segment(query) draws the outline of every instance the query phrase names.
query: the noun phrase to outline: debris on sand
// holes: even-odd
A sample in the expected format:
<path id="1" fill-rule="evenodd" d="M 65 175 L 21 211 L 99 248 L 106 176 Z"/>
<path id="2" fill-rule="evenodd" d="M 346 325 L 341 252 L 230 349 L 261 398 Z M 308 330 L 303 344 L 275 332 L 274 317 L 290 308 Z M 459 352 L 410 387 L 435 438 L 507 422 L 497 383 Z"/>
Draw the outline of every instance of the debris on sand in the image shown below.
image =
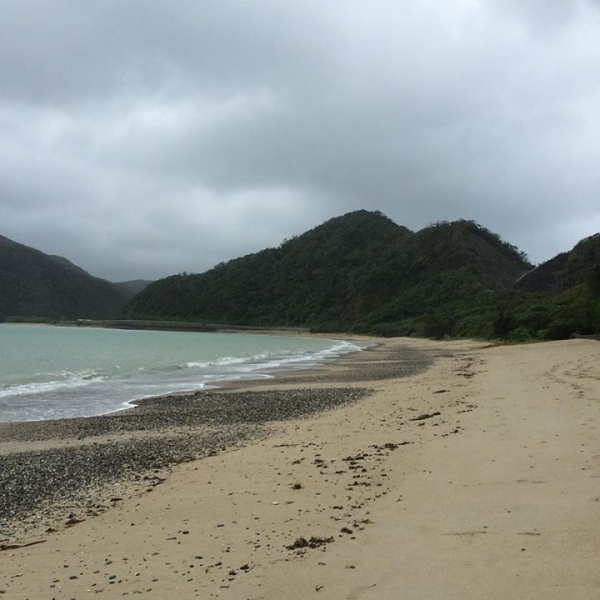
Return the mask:
<path id="1" fill-rule="evenodd" d="M 314 549 L 335 541 L 333 537 L 317 537 L 313 536 L 308 540 L 302 536 L 297 538 L 293 544 L 286 546 L 286 549 L 291 550 L 295 550 L 299 549 L 308 548 Z"/>

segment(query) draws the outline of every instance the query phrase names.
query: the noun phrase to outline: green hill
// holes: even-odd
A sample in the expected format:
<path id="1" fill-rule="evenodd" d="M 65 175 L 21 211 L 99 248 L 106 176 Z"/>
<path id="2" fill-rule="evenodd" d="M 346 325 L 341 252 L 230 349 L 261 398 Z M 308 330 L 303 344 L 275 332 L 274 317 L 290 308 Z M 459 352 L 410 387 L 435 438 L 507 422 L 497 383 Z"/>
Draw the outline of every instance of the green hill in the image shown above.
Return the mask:
<path id="1" fill-rule="evenodd" d="M 64 258 L 45 254 L 37 250 L 0 236 L 0 318 L 15 317 L 61 319 L 94 319 L 113 318 L 120 315 L 125 300 L 123 295 L 108 281 L 94 277 Z"/>
<path id="2" fill-rule="evenodd" d="M 564 252 L 532 269 L 516 281 L 514 286 L 515 292 L 511 297 L 506 297 L 501 308 L 502 325 L 501 332 L 510 331 L 513 338 L 534 337 L 548 339 L 561 339 L 576 335 L 600 335 L 600 234 L 596 234 L 580 241 L 571 251 Z"/>
<path id="3" fill-rule="evenodd" d="M 125 311 L 130 319 L 167 319 L 250 326 L 308 326 L 317 331 L 345 331 L 381 333 L 385 335 L 418 334 L 463 333 L 453 325 L 460 322 L 461 311 L 470 310 L 471 300 L 491 291 L 506 289 L 531 266 L 520 252 L 491 232 L 471 221 L 435 224 L 416 233 L 398 225 L 380 213 L 362 210 L 335 218 L 278 246 L 222 264 L 202 274 L 181 274 L 154 282 L 128 304 Z"/>
<path id="4" fill-rule="evenodd" d="M 439 222 L 414 233 L 380 213 L 361 210 L 335 218 L 278 246 L 221 264 L 202 274 L 179 274 L 152 283 L 137 281 L 114 284 L 94 277 L 65 258 L 46 254 L 0 236 L 0 319 L 9 317 L 59 319 L 114 319 L 124 315 L 130 319 L 250 327 L 309 327 L 312 331 L 369 333 L 387 336 L 409 335 L 499 338 L 512 340 L 565 338 L 574 335 L 600 335 L 600 234 L 584 239 L 573 248 L 534 268 L 520 251 L 474 221 Z"/>
<path id="5" fill-rule="evenodd" d="M 571 251 L 562 253 L 552 259 L 541 264 L 524 275 L 516 282 L 515 287 L 523 290 L 535 292 L 555 292 L 564 291 L 575 286 L 588 283 L 594 286 L 596 282 L 600 285 L 600 234 L 596 234 L 580 241 Z"/>

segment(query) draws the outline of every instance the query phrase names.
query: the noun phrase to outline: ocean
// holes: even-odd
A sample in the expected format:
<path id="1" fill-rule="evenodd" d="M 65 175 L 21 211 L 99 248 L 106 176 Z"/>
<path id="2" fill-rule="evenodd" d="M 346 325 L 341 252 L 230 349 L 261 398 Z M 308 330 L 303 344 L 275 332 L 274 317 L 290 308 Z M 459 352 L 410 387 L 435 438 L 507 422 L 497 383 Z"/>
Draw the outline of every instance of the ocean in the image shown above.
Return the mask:
<path id="1" fill-rule="evenodd" d="M 0 422 L 31 421 L 102 415 L 132 407 L 137 400 L 149 397 L 218 387 L 218 382 L 247 379 L 272 378 L 278 370 L 300 369 L 330 361 L 341 355 L 360 350 L 370 344 L 360 342 L 293 336 L 278 336 L 235 333 L 209 333 L 123 330 L 77 327 L 0 324 Z"/>

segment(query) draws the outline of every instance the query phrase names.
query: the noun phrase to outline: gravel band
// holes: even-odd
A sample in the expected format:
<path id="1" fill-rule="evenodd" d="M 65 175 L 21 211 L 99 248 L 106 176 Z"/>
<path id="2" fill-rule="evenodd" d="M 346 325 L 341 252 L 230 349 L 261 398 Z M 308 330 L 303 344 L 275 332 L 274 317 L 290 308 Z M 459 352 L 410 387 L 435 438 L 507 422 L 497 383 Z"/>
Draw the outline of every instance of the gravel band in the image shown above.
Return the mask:
<path id="1" fill-rule="evenodd" d="M 0 532 L 16 520 L 25 520 L 60 505 L 66 512 L 68 507 L 91 504 L 96 508 L 101 508 L 92 499 L 106 501 L 106 496 L 114 497 L 115 489 L 109 485 L 124 479 L 144 484 L 143 474 L 153 471 L 157 472 L 174 464 L 194 459 L 229 447 L 249 438 L 261 436 L 257 429 L 240 427 L 196 434 L 148 439 L 137 439 L 116 443 L 97 443 L 73 447 L 16 453 L 3 457 L 0 475 L 0 516 Z M 94 494 L 93 490 L 101 486 L 105 487 L 105 493 Z"/>
<path id="2" fill-rule="evenodd" d="M 145 400 L 138 409 L 103 417 L 6 425 L 0 432 L 0 440 L 9 441 L 72 440 L 73 446 L 4 454 L 0 459 L 0 537 L 12 535 L 20 529 L 65 520 L 70 511 L 85 508 L 89 514 L 106 509 L 112 496 L 131 495 L 153 484 L 147 473 L 159 473 L 175 464 L 203 457 L 248 441 L 266 437 L 269 432 L 264 425 L 269 422 L 298 418 L 360 400 L 372 391 L 364 388 L 339 388 L 321 389 L 304 389 L 237 392 L 228 393 L 204 392 L 189 396 L 177 396 Z M 119 491 L 120 483 L 129 485 L 127 490 Z"/>
<path id="3" fill-rule="evenodd" d="M 182 395 L 154 398 L 140 401 L 137 408 L 99 417 L 6 424 L 0 427 L 0 441 L 32 441 L 74 438 L 84 441 L 87 437 L 129 432 L 154 431 L 170 428 L 193 427 L 204 425 L 227 425 L 237 423 L 263 424 L 267 422 L 293 419 L 326 410 L 361 399 L 368 392 L 362 388 L 333 388 L 325 389 L 310 388 L 304 389 L 232 392 L 201 392 L 191 395 Z"/>

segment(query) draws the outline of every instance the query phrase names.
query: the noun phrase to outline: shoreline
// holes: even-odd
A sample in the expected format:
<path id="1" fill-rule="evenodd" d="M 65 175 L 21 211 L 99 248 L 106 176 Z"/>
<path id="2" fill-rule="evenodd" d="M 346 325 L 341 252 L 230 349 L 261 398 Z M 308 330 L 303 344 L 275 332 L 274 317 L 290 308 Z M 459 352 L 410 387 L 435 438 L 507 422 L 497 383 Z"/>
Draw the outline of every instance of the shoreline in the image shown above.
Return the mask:
<path id="1" fill-rule="evenodd" d="M 337 360 L 347 354 L 359 352 L 377 344 L 372 338 L 346 336 L 342 338 L 285 332 L 268 332 L 271 342 L 259 341 L 267 333 L 257 331 L 251 332 L 218 332 L 215 336 L 223 336 L 223 354 L 206 355 L 195 361 L 193 349 L 172 364 L 161 364 L 158 371 L 155 364 L 147 369 L 145 363 L 136 371 L 126 369 L 120 377 L 119 358 L 114 359 L 116 364 L 104 364 L 102 356 L 94 367 L 77 366 L 65 369 L 67 377 L 60 377 L 60 366 L 56 366 L 53 378 L 35 380 L 36 373 L 12 382 L 8 372 L 2 372 L 3 377 L 9 376 L 6 393 L 10 394 L 0 410 L 0 424 L 75 418 L 105 416 L 122 411 L 126 411 L 151 398 L 192 394 L 198 391 L 221 389 L 257 380 L 272 379 L 288 372 L 301 371 Z M 55 405 L 51 402 L 47 406 L 34 395 L 40 387 L 42 395 L 66 388 Z M 237 346 L 236 334 L 242 336 L 240 355 L 234 354 Z M 258 349 L 247 351 L 247 344 L 267 347 L 266 352 Z M 199 345 L 213 345 L 211 337 L 201 340 Z M 30 327 L 30 324 L 13 324 L 8 327 Z M 166 331 L 157 330 L 157 336 L 168 335 Z M 140 371 L 148 371 L 147 379 L 140 375 Z M 88 327 L 89 332 L 104 328 Z M 175 335 L 184 334 L 183 330 L 174 332 Z M 13 405 L 10 393 L 16 398 Z M 112 352 L 107 346 L 107 355 Z"/>
<path id="2" fill-rule="evenodd" d="M 303 327 L 270 327 L 242 326 L 202 323 L 171 321 L 157 321 L 122 319 L 106 319 L 102 320 L 78 319 L 64 321 L 47 319 L 35 319 L 27 320 L 19 318 L 10 318 L 0 323 L 4 325 L 23 325 L 65 327 L 81 327 L 115 329 L 165 331 L 232 333 L 245 333 L 267 335 L 320 335 L 311 333 L 309 328 Z"/>
<path id="3" fill-rule="evenodd" d="M 305 418 L 355 402 L 373 392 L 360 381 L 410 375 L 428 367 L 429 361 L 419 353 L 406 350 L 378 369 L 371 364 L 370 357 L 361 357 L 362 353 L 374 351 L 382 344 L 375 344 L 366 349 L 339 356 L 333 361 L 305 369 L 281 369 L 273 379 L 224 380 L 214 389 L 164 395 L 137 400 L 134 406 L 98 416 L 50 420 L 0 423 L 0 456 L 3 462 L 0 474 L 0 540 L 13 539 L 36 532 L 57 529 L 69 519 L 74 510 L 90 515 L 98 514 L 114 504 L 110 498 L 132 497 L 144 490 L 150 472 L 166 477 L 171 469 L 181 463 L 196 460 L 267 438 L 275 432 L 274 424 Z M 22 489 L 28 489 L 27 500 L 23 501 Z M 370 365 L 366 371 L 358 365 L 364 362 Z M 285 387 L 291 385 L 299 388 L 289 391 Z M 405 363 L 403 367 L 395 364 L 399 360 Z"/>
<path id="4" fill-rule="evenodd" d="M 303 599 L 320 593 L 331 600 L 526 598 L 530 600 L 596 599 L 600 588 L 597 566 L 600 538 L 597 528 L 600 506 L 597 437 L 600 426 L 600 348 L 595 341 L 577 340 L 521 346 L 495 346 L 474 342 L 387 339 L 376 350 L 310 372 L 310 381 L 291 374 L 288 379 L 257 383 L 231 393 L 302 397 L 345 389 L 373 390 L 355 401 L 268 425 L 268 435 L 196 460 L 186 461 L 140 479 L 138 493 L 121 496 L 95 515 L 76 512 L 52 534 L 30 529 L 1 554 L 0 588 L 9 598 L 86 598 L 91 594 L 112 597 L 140 594 L 157 599 L 176 592 L 183 598 Z M 403 348 L 427 358 L 428 366 L 399 379 Z"/>

